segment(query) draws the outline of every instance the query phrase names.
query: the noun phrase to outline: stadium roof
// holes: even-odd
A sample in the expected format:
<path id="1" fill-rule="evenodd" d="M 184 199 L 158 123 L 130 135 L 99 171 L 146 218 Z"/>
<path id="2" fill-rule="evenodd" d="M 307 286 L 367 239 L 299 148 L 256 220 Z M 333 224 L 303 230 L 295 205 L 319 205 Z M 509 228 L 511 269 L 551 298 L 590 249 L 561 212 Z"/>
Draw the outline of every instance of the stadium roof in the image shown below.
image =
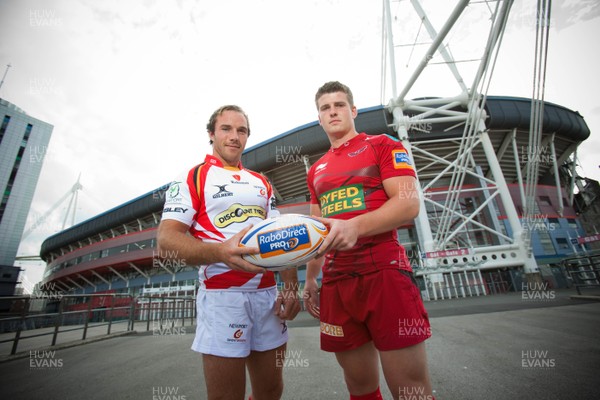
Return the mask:
<path id="1" fill-rule="evenodd" d="M 297 201 L 305 200 L 306 189 L 305 178 L 305 165 L 299 161 L 290 163 L 277 161 L 282 149 L 299 149 L 298 154 L 306 155 L 310 163 L 314 162 L 331 146 L 318 122 L 314 121 L 281 134 L 245 150 L 242 156 L 242 164 L 247 168 L 264 173 L 269 177 L 283 200 L 293 199 Z M 41 257 L 45 260 L 49 253 L 62 247 L 142 217 L 162 210 L 167 184 L 49 237 L 43 243 L 40 251 Z M 577 112 L 555 104 L 544 102 L 543 132 L 555 133 L 562 141 L 562 145 L 557 145 L 557 159 L 572 148 L 572 144 L 581 142 L 589 137 L 590 131 L 582 116 Z M 516 129 L 528 132 L 530 123 L 531 99 L 524 98 L 489 96 L 486 102 L 487 119 L 486 124 L 490 130 L 506 131 Z M 391 126 L 392 117 L 385 107 L 380 105 L 359 110 L 355 123 L 357 131 L 369 134 L 387 134 L 396 136 Z M 451 129 L 450 124 L 436 124 L 431 132 L 408 131 L 411 142 L 416 142 L 444 137 L 449 138 L 460 138 L 463 131 L 462 125 Z M 502 166 L 504 174 L 511 174 L 513 160 Z M 493 143 L 497 148 L 503 140 L 499 138 Z"/>

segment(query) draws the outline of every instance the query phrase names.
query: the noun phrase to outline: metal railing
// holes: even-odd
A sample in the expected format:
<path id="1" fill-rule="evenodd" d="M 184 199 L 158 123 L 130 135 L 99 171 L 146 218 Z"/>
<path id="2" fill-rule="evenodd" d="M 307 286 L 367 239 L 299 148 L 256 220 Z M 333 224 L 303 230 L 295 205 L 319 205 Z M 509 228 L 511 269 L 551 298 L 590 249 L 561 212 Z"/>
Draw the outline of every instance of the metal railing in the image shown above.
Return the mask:
<path id="1" fill-rule="evenodd" d="M 600 287 L 600 251 L 594 251 L 585 254 L 564 259 L 561 262 L 572 281 L 579 295 L 581 295 L 581 289 L 584 288 Z"/>
<path id="2" fill-rule="evenodd" d="M 195 301 L 194 297 L 170 297 L 134 296 L 127 294 L 108 293 L 102 294 L 68 295 L 57 294 L 43 297 L 27 296 L 0 297 L 0 304 L 8 302 L 9 317 L 0 318 L 0 332 L 5 337 L 0 337 L 0 344 L 12 342 L 10 355 L 16 354 L 20 341 L 43 336 L 51 336 L 50 346 L 55 346 L 60 333 L 82 330 L 81 340 L 85 340 L 91 328 L 106 327 L 106 332 L 100 336 L 110 335 L 114 325 L 126 323 L 125 331 L 133 331 L 136 322 L 146 322 L 146 331 L 152 330 L 163 330 L 180 324 L 184 327 L 187 317 L 190 325 L 194 325 L 196 314 Z M 45 300 L 44 310 L 55 308 L 56 312 L 36 312 L 31 310 L 32 302 Z M 14 336 L 6 334 L 14 332 Z"/>

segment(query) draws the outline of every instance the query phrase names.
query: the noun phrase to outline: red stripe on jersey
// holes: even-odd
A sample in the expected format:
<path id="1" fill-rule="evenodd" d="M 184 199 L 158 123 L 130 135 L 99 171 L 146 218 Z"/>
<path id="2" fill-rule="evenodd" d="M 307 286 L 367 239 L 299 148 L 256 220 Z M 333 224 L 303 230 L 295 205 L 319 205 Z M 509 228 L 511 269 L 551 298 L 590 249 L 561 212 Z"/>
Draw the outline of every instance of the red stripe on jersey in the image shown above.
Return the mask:
<path id="1" fill-rule="evenodd" d="M 264 273 L 261 279 L 260 283 L 258 287 L 259 289 L 271 287 L 275 285 L 276 284 L 274 276 L 274 273 L 271 271 L 266 271 L 268 272 Z"/>
<path id="2" fill-rule="evenodd" d="M 227 272 L 213 276 L 203 281 L 207 289 L 224 289 L 242 286 L 256 276 L 256 274 L 242 271 L 231 270 Z M 263 275 L 259 288 L 275 286 L 274 273 L 270 271 Z M 270 284 L 267 285 L 267 281 L 270 274 Z"/>
<path id="3" fill-rule="evenodd" d="M 190 188 L 195 188 L 195 190 L 190 190 L 190 194 L 194 207 L 197 211 L 194 220 L 201 225 L 204 231 L 211 232 L 217 237 L 224 239 L 225 237 L 222 233 L 214 229 L 214 227 L 206 212 L 206 203 L 204 199 L 204 184 L 210 168 L 210 164 L 202 163 L 197 168 L 193 168 L 188 175 L 188 184 Z M 214 238 L 203 234 L 201 230 L 195 229 L 193 224 L 190 229 L 190 233 L 195 237 L 201 236 L 215 240 Z M 193 180 L 195 176 L 196 181 Z"/>

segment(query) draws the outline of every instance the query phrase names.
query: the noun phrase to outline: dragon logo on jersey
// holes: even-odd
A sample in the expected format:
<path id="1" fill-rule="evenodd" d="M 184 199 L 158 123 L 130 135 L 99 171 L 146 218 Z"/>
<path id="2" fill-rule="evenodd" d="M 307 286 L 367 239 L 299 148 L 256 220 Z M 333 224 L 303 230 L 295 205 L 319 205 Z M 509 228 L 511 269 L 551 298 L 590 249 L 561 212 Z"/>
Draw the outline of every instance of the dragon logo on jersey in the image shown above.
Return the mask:
<path id="1" fill-rule="evenodd" d="M 259 206 L 248 206 L 237 203 L 232 205 L 227 209 L 216 216 L 214 220 L 214 225 L 219 228 L 223 228 L 235 223 L 239 223 L 247 221 L 250 217 L 256 217 L 261 219 L 265 219 L 267 213 L 265 209 Z"/>
<path id="2" fill-rule="evenodd" d="M 358 150 L 350 153 L 348 153 L 349 158 L 350 157 L 354 157 L 360 154 L 365 151 L 368 147 L 366 144 L 365 146 L 364 146 Z"/>

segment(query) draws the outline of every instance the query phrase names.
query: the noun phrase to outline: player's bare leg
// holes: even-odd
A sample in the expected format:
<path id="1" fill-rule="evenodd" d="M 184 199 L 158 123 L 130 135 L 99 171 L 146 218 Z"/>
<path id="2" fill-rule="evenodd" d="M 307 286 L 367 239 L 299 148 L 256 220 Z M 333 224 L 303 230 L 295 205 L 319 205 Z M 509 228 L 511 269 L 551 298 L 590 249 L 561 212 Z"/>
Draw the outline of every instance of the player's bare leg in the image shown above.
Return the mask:
<path id="1" fill-rule="evenodd" d="M 397 350 L 385 351 L 379 351 L 384 375 L 389 389 L 395 398 L 409 398 L 408 394 L 415 396 L 419 395 L 424 396 L 432 395 L 431 385 L 429 379 L 425 346 L 425 341 L 418 344 Z M 428 398 L 433 399 L 433 397 Z"/>
<path id="2" fill-rule="evenodd" d="M 250 355 L 246 360 L 247 365 L 252 386 L 252 400 L 277 400 L 281 398 L 283 391 L 283 367 L 285 355 L 286 344 L 275 349 L 262 352 L 252 351 Z"/>
<path id="3" fill-rule="evenodd" d="M 350 394 L 358 396 L 373 393 L 379 386 L 379 361 L 378 352 L 371 341 L 357 348 L 342 352 L 335 353 L 338 362 L 343 369 L 345 381 Z"/>
<path id="4" fill-rule="evenodd" d="M 246 379 L 245 368 L 245 358 L 229 358 L 203 354 L 203 367 L 207 390 L 207 396 L 209 400 L 225 399 L 230 400 L 236 400 L 243 399 L 245 395 L 245 383 Z"/>

